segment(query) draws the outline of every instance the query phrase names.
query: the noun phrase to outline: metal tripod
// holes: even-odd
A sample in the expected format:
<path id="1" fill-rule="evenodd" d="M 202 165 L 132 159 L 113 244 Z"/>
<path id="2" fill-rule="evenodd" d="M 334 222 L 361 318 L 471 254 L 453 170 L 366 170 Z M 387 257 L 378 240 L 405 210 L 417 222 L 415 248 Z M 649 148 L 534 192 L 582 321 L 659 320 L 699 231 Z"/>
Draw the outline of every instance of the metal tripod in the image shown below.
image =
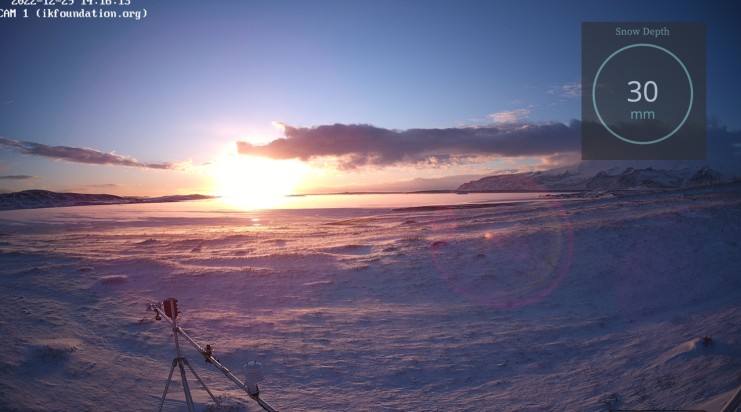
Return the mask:
<path id="1" fill-rule="evenodd" d="M 174 299 L 164 301 L 164 305 L 170 305 L 168 313 L 172 322 L 174 338 L 177 356 L 172 360 L 172 364 L 165 387 L 158 411 L 162 411 L 166 397 L 172 378 L 175 367 L 179 367 L 182 385 L 186 400 L 187 407 L 189 412 L 195 412 L 195 408 L 189 386 L 187 380 L 184 366 L 187 366 L 197 380 L 218 406 L 220 403 L 196 372 L 185 357 L 181 355 L 180 347 L 178 338 L 179 330 L 176 322 L 177 309 Z"/>
<path id="2" fill-rule="evenodd" d="M 250 371 L 249 376 L 250 381 L 241 382 L 237 377 L 214 356 L 210 344 L 204 348 L 184 332 L 177 324 L 178 307 L 176 298 L 166 298 L 162 304 L 152 303 L 147 304 L 148 309 L 156 313 L 155 319 L 159 321 L 163 318 L 171 323 L 174 337 L 177 355 L 173 360 L 172 364 L 160 405 L 158 410 L 161 412 L 176 364 L 179 368 L 187 405 L 190 412 L 196 412 L 185 374 L 185 366 L 187 366 L 201 385 L 218 406 L 220 403 L 197 374 L 185 357 L 181 355 L 178 335 L 182 335 L 203 357 L 205 361 L 218 369 L 230 380 L 245 392 L 267 412 L 278 412 L 261 398 L 257 382 L 262 376 L 261 372 Z"/>

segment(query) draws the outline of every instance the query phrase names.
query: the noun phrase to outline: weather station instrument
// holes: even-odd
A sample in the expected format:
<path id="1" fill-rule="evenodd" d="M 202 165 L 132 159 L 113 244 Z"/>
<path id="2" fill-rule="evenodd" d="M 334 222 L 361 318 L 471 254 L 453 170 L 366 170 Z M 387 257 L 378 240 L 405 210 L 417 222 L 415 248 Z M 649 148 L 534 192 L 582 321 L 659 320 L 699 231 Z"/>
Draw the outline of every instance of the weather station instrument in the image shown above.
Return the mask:
<path id="1" fill-rule="evenodd" d="M 152 302 L 147 304 L 147 309 L 155 312 L 155 319 L 160 320 L 164 319 L 171 324 L 177 356 L 173 359 L 158 411 L 162 411 L 175 368 L 179 370 L 187 408 L 189 412 L 195 412 L 195 407 L 186 374 L 186 366 L 202 387 L 216 404 L 220 404 L 219 400 L 210 390 L 188 361 L 182 354 L 179 340 L 179 336 L 187 340 L 203 357 L 207 364 L 211 364 L 221 371 L 226 377 L 243 390 L 266 411 L 275 412 L 275 409 L 260 397 L 260 392 L 257 383 L 264 379 L 260 363 L 252 361 L 244 365 L 245 371 L 245 382 L 241 381 L 225 366 L 219 360 L 213 356 L 213 350 L 210 345 L 202 346 L 189 336 L 178 324 L 177 318 L 180 312 L 177 298 L 168 298 L 161 302 Z"/>

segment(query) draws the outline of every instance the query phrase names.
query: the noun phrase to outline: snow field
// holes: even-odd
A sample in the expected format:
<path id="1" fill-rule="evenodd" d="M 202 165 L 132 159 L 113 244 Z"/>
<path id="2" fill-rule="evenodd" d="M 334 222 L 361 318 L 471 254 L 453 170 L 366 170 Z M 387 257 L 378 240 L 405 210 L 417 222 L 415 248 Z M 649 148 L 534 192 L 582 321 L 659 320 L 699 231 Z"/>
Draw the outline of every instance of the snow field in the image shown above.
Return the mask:
<path id="1" fill-rule="evenodd" d="M 101 207 L 0 213 L 0 310 L 0 410 L 153 410 L 158 404 L 175 350 L 169 329 L 145 310 L 145 303 L 171 297 L 179 298 L 181 327 L 203 345 L 212 344 L 216 357 L 240 376 L 242 364 L 253 359 L 262 362 L 267 380 L 260 385 L 263 398 L 279 410 L 473 410 L 510 411 L 642 409 L 687 409 L 702 406 L 739 386 L 741 367 L 741 264 L 741 190 L 737 185 L 553 202 L 510 204 L 479 209 L 390 211 L 379 209 L 304 210 L 227 213 L 146 212 L 141 206 L 111 210 Z M 260 409 L 185 343 L 184 354 L 212 389 L 237 409 L 255 411 Z M 168 410 L 185 409 L 177 372 L 166 403 Z M 189 383 L 201 410 L 212 403 L 189 374 Z M 701 339 L 712 336 L 712 346 Z"/>

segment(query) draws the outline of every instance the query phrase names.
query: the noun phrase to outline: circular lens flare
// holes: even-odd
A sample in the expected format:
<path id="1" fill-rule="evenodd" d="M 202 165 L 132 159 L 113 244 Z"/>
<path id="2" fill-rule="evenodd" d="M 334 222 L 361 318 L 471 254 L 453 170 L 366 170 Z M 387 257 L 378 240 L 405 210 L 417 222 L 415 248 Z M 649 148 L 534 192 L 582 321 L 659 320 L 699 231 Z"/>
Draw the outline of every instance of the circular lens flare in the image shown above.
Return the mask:
<path id="1" fill-rule="evenodd" d="M 486 212 L 446 211 L 437 217 L 439 224 L 432 229 L 441 236 L 430 248 L 431 259 L 438 274 L 453 292 L 467 300 L 485 306 L 497 308 L 507 308 L 527 306 L 546 298 L 558 288 L 571 264 L 573 244 L 573 231 L 568 215 L 559 202 L 554 200 L 514 206 L 497 206 Z M 548 192 L 530 183 L 534 191 Z"/>

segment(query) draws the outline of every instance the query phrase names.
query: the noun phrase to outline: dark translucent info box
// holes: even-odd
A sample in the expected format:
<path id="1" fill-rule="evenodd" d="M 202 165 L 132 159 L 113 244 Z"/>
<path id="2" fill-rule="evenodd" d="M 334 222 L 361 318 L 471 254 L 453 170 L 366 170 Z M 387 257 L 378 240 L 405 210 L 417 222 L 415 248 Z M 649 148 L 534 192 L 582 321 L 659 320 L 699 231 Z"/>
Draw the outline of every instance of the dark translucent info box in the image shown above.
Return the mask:
<path id="1" fill-rule="evenodd" d="M 706 28 L 704 23 L 632 22 L 584 22 L 582 26 L 582 159 L 589 160 L 685 160 L 706 159 Z"/>

